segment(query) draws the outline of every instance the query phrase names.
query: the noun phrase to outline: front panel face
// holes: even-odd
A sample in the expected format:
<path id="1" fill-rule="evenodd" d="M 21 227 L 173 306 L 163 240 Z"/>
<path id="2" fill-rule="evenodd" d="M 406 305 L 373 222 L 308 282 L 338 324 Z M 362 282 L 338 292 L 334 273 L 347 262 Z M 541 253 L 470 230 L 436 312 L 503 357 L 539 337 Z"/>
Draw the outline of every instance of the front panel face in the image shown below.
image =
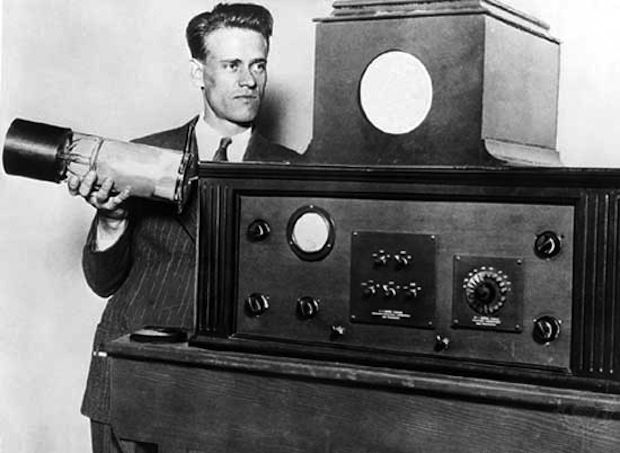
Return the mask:
<path id="1" fill-rule="evenodd" d="M 484 45 L 484 17 L 472 15 L 380 19 L 349 22 L 321 23 L 317 26 L 317 52 L 313 132 L 313 150 L 309 158 L 318 163 L 341 163 L 399 165 L 431 164 L 435 165 L 481 163 L 479 155 L 483 89 Z"/>
<path id="2" fill-rule="evenodd" d="M 574 224 L 574 206 L 503 203 L 349 199 L 260 196 L 241 196 L 239 201 L 238 268 L 236 274 L 236 336 L 280 341 L 291 344 L 332 345 L 339 348 L 410 355 L 437 356 L 495 363 L 517 364 L 568 369 L 570 357 Z"/>

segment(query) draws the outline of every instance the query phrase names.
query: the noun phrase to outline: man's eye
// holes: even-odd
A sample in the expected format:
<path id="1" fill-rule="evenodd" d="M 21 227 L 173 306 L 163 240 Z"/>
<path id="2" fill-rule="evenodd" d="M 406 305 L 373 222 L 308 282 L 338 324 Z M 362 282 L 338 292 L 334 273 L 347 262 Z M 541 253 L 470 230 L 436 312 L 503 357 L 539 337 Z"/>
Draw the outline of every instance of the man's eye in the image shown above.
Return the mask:
<path id="1" fill-rule="evenodd" d="M 264 72 L 266 69 L 266 63 L 262 62 L 264 63 L 257 63 L 252 66 L 253 71 L 259 73 Z"/>
<path id="2" fill-rule="evenodd" d="M 238 70 L 239 66 L 239 63 L 235 62 L 228 62 L 224 63 L 224 69 L 232 72 Z"/>

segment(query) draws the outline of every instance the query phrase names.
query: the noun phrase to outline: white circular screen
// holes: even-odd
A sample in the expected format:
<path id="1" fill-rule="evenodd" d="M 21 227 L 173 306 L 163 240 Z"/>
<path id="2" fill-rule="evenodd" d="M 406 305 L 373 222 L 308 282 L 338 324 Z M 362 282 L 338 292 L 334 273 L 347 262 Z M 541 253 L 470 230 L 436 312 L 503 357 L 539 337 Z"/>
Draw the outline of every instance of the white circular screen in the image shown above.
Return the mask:
<path id="1" fill-rule="evenodd" d="M 325 246 L 329 240 L 330 226 L 327 220 L 321 214 L 314 212 L 307 212 L 300 216 L 294 224 L 292 232 L 292 239 L 296 246 L 302 251 L 306 253 L 315 253 L 321 251 Z"/>
<path id="2" fill-rule="evenodd" d="M 378 56 L 369 64 L 361 78 L 360 87 L 360 98 L 361 106 L 368 120 L 381 131 L 391 134 L 402 134 L 410 132 L 417 128 L 425 119 L 431 108 L 433 93 L 432 83 L 430 75 L 423 63 L 414 55 L 401 51 L 389 51 Z"/>

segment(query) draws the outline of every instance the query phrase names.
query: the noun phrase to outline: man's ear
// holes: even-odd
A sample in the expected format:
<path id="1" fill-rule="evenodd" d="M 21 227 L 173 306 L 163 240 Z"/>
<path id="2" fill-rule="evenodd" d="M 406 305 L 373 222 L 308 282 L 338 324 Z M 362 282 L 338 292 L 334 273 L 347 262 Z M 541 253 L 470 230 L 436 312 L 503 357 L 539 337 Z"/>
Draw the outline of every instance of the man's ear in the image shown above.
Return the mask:
<path id="1" fill-rule="evenodd" d="M 198 60 L 193 57 L 190 61 L 190 76 L 194 85 L 199 88 L 204 88 L 204 80 L 203 76 L 204 72 L 204 67 L 202 63 Z"/>

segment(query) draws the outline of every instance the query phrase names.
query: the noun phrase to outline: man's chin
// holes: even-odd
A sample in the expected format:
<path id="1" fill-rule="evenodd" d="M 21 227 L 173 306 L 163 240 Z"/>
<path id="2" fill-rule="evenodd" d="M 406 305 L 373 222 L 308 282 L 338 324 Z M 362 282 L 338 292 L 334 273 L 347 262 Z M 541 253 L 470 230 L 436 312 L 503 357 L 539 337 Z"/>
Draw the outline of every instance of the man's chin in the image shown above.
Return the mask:
<path id="1" fill-rule="evenodd" d="M 257 112 L 249 112 L 245 114 L 235 115 L 234 117 L 230 118 L 230 121 L 237 123 L 236 124 L 249 126 L 253 123 L 256 118 L 257 114 Z"/>

